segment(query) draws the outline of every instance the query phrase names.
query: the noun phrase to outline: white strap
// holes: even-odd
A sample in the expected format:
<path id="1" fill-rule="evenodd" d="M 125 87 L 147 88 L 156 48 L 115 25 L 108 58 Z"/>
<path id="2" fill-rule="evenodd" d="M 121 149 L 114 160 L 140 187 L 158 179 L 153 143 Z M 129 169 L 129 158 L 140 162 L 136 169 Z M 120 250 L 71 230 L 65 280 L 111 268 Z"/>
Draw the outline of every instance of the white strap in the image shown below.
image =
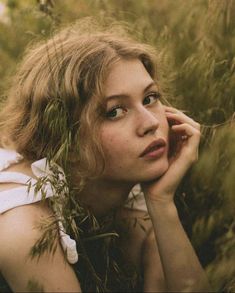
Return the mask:
<path id="1" fill-rule="evenodd" d="M 124 206 L 131 209 L 138 210 L 145 212 L 149 211 L 147 209 L 145 198 L 143 193 L 139 184 L 138 184 L 134 186 L 132 190 L 129 194 L 127 201 L 126 201 Z"/>
<path id="2" fill-rule="evenodd" d="M 4 172 L 0 172 L 0 183 L 11 183 L 28 184 L 29 180 L 33 180 L 31 177 L 22 173 L 14 172 L 2 171 Z M 36 180 L 33 181 L 37 182 L 36 181 Z"/>
<path id="3" fill-rule="evenodd" d="M 78 260 L 78 254 L 76 248 L 76 241 L 70 238 L 70 236 L 64 232 L 64 228 L 63 225 L 61 221 L 59 221 L 58 224 L 59 228 L 60 240 L 62 246 L 67 256 L 67 259 L 70 264 L 75 264 Z"/>
<path id="4" fill-rule="evenodd" d="M 40 201 L 43 197 L 48 198 L 53 196 L 53 193 L 50 185 L 48 185 L 50 184 L 44 185 L 44 190 L 45 192 L 43 196 L 41 189 L 35 195 L 34 187 L 30 188 L 30 189 L 28 193 L 28 186 L 23 186 L 14 188 L 0 192 L 0 203 L 1 201 L 0 209 L 0 214 L 6 211 L 19 206 L 30 204 Z"/>

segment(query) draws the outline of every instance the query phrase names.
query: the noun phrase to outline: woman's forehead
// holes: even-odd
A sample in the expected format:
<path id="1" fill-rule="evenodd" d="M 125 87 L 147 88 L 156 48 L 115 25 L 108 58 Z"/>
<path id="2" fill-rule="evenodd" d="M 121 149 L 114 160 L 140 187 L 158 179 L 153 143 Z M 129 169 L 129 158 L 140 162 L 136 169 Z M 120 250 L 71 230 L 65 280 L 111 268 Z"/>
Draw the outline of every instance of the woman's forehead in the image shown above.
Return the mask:
<path id="1" fill-rule="evenodd" d="M 156 84 L 145 68 L 141 61 L 137 59 L 133 59 L 131 60 L 121 60 L 115 63 L 112 67 L 104 83 L 104 89 L 103 87 L 105 97 L 111 97 L 117 95 L 124 95 L 130 92 L 135 91 L 145 91 L 145 89 L 151 86 L 156 86 Z"/>

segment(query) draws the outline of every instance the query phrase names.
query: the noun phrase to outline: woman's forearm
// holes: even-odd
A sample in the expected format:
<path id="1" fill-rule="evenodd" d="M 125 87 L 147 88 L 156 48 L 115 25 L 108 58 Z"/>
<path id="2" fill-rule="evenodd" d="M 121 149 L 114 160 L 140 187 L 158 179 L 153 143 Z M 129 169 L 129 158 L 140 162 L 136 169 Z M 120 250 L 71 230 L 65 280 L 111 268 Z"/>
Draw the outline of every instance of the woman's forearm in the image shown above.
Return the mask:
<path id="1" fill-rule="evenodd" d="M 203 269 L 189 240 L 183 228 L 179 219 L 177 210 L 174 203 L 167 203 L 146 199 L 147 204 L 150 216 L 152 220 L 155 235 L 157 235 L 157 240 L 159 252 L 164 272 L 167 289 L 167 291 L 188 292 L 209 292 L 210 288 Z"/>

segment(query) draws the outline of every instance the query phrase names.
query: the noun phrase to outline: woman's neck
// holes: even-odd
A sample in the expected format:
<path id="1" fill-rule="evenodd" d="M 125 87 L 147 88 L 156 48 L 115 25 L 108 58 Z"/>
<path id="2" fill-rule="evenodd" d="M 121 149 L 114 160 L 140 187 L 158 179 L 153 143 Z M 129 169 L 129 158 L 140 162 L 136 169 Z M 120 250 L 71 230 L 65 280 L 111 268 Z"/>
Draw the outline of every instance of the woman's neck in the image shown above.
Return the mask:
<path id="1" fill-rule="evenodd" d="M 83 189 L 79 194 L 79 199 L 81 203 L 86 205 L 93 212 L 96 217 L 102 217 L 108 214 L 114 210 L 122 206 L 127 198 L 129 193 L 134 185 L 134 184 L 99 179 L 95 179 L 88 182 Z"/>

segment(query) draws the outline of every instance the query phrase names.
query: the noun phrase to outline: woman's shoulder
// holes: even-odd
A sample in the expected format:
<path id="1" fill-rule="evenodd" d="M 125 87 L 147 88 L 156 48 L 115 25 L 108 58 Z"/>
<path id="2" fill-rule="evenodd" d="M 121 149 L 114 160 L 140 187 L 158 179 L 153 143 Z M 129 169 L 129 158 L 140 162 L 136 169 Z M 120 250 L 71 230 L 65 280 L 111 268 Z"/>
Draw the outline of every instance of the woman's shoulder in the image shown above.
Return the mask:
<path id="1" fill-rule="evenodd" d="M 5 231 L 5 233 L 10 234 L 9 237 L 14 237 L 14 235 L 19 234 L 25 235 L 27 228 L 31 229 L 39 220 L 51 215 L 51 212 L 47 205 L 46 201 L 41 201 L 30 204 L 25 205 L 23 204 L 8 210 L 0 215 L 0 228 L 1 232 Z M 3 170 L 14 174 L 25 175 L 29 178 L 37 179 L 31 169 L 31 162 L 23 160 L 18 163 L 10 165 L 7 169 Z M 26 186 L 20 183 L 12 182 L 0 182 L 0 200 L 1 198 L 1 191 L 7 192 L 7 196 L 10 198 L 17 196 L 17 192 L 21 192 L 22 191 L 16 187 L 22 187 Z M 13 179 L 8 181 L 14 181 Z M 1 238 L 4 237 L 0 235 Z"/>
<path id="2" fill-rule="evenodd" d="M 32 204 L 19 206 L 10 210 L 0 214 L 0 240 L 1 244 L 0 249 L 0 255 L 1 263 L 5 259 L 9 259 L 13 251 L 19 256 L 20 252 L 24 252 L 26 250 L 31 248 L 39 238 L 41 236 L 42 232 L 40 228 L 40 224 L 51 216 L 53 215 L 46 202 L 38 202 Z M 9 195 L 10 197 L 10 190 Z"/>
<path id="3" fill-rule="evenodd" d="M 80 285 L 72 269 L 67 262 L 65 262 L 64 254 L 60 245 L 59 234 L 56 232 L 55 245 L 55 249 L 53 253 L 48 250 L 35 257 L 32 257 L 31 251 L 36 242 L 42 237 L 45 239 L 43 234 L 45 230 L 40 228 L 40 224 L 49 218 L 52 214 L 45 201 L 18 207 L 10 210 L 0 215 L 0 265 L 0 269 L 13 291 L 19 291 L 24 292 L 29 291 L 30 284 L 34 283 L 41 287 L 39 289 L 40 293 L 42 288 L 47 292 L 80 292 Z M 55 223 L 55 232 L 58 229 Z"/>
<path id="4" fill-rule="evenodd" d="M 0 257 L 2 262 L 4 258 L 10 257 L 9 251 L 15 251 L 15 247 L 17 247 L 17 254 L 21 253 L 20 246 L 28 247 L 34 243 L 35 239 L 39 237 L 41 232 L 37 227 L 41 224 L 39 223 L 52 215 L 52 211 L 50 210 L 46 201 L 41 201 L 34 203 L 25 205 L 23 204 L 16 207 L 10 209 L 0 214 L 0 240 L 1 244 L 0 249 Z M 20 174 L 26 175 L 32 178 L 35 177 L 31 169 L 31 163 L 24 160 L 20 162 L 11 166 L 6 169 L 7 172 L 16 172 Z M 18 189 L 15 188 L 22 187 L 22 184 L 4 182 L 0 184 L 0 200 L 1 198 L 1 191 L 7 192 L 7 197 L 11 198 L 15 197 Z"/>

